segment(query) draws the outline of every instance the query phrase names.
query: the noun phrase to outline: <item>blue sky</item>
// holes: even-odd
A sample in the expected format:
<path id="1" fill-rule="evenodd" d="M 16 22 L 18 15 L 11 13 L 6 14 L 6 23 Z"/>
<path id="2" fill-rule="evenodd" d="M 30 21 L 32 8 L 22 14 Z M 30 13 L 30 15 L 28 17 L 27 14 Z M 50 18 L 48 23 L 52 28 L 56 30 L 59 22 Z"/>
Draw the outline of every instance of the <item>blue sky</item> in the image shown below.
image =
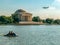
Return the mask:
<path id="1" fill-rule="evenodd" d="M 60 18 L 59 15 L 60 17 L 60 11 L 59 13 L 60 9 L 60 0 L 0 0 L 0 15 L 8 15 L 8 16 L 15 12 L 17 9 L 23 9 L 27 11 L 28 12 L 32 13 L 34 17 L 35 16 L 40 16 L 42 18 L 48 18 L 46 17 L 53 18 Z M 41 8 L 45 6 L 50 6 L 48 7 L 50 8 L 46 9 Z"/>

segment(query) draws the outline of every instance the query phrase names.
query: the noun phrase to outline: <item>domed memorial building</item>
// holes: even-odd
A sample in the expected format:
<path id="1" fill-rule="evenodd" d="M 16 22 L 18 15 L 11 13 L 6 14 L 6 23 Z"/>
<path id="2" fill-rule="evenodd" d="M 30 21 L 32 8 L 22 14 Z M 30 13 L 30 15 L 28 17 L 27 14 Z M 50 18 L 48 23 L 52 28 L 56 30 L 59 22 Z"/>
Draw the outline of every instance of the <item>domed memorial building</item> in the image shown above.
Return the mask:
<path id="1" fill-rule="evenodd" d="M 28 22 L 32 21 L 32 14 L 27 12 L 26 11 L 22 9 L 18 9 L 18 11 L 17 9 L 13 15 L 15 15 L 15 17 L 16 17 L 20 20 L 18 21 L 23 21 L 21 22 L 25 21 L 27 22 L 28 20 Z"/>

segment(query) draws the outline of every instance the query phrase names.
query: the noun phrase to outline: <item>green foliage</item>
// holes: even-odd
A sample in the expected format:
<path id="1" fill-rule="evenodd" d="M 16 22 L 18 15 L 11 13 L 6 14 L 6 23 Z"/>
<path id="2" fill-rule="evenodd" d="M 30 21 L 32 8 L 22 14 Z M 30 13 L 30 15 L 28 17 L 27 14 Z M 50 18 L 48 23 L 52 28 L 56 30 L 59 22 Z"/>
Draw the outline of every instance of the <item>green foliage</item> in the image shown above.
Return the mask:
<path id="1" fill-rule="evenodd" d="M 17 14 L 13 14 L 12 17 L 14 23 L 19 23 L 19 19 Z"/>
<path id="2" fill-rule="evenodd" d="M 35 17 L 34 18 L 33 16 L 32 21 L 39 22 L 41 21 L 40 17 L 38 16 Z"/>
<path id="3" fill-rule="evenodd" d="M 51 24 L 53 23 L 53 19 L 47 18 L 46 21 L 46 23 Z"/>
<path id="4" fill-rule="evenodd" d="M 7 21 L 6 17 L 4 16 L 0 16 L 0 23 L 1 23 L 5 24 Z"/>
<path id="5" fill-rule="evenodd" d="M 4 16 L 0 16 L 0 24 L 8 24 L 13 23 L 13 19 L 10 17 L 12 16 L 8 17 Z"/>
<path id="6" fill-rule="evenodd" d="M 55 19 L 57 20 L 54 20 L 54 24 L 60 24 L 60 20 L 59 19 Z"/>
<path id="7" fill-rule="evenodd" d="M 42 20 L 43 23 L 46 23 L 46 20 Z"/>
<path id="8" fill-rule="evenodd" d="M 19 23 L 20 20 L 19 19 L 17 14 L 14 14 L 14 15 L 6 17 L 7 16 L 0 16 L 0 24 L 13 24 L 11 23 L 15 24 L 13 23 Z M 52 20 L 54 19 L 49 18 L 42 20 L 41 20 L 39 16 L 36 16 L 32 18 L 32 21 L 37 22 L 42 22 L 48 24 L 60 24 L 60 19 Z"/>
<path id="9" fill-rule="evenodd" d="M 13 23 L 13 20 L 11 16 L 10 17 L 6 17 L 7 24 L 8 23 Z"/>
<path id="10" fill-rule="evenodd" d="M 6 18 L 5 16 L 0 16 L 0 20 L 1 22 L 5 22 L 6 21 L 5 17 Z"/>

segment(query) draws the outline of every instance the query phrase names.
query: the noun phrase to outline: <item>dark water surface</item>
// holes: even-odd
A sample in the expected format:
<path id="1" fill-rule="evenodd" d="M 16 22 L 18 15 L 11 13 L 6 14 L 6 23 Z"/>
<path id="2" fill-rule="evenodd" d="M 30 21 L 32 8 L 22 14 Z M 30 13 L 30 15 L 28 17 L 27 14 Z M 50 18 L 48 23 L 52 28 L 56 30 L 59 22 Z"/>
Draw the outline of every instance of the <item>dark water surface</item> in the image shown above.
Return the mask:
<path id="1" fill-rule="evenodd" d="M 20 26 L 16 26 L 12 25 L 2 26 L 1 24 L 0 29 L 0 45 L 60 45 L 60 26 L 58 25 L 34 25 Z M 17 37 L 10 37 L 12 38 L 2 36 L 3 34 L 7 34 L 9 31 L 13 31 L 19 36 Z"/>

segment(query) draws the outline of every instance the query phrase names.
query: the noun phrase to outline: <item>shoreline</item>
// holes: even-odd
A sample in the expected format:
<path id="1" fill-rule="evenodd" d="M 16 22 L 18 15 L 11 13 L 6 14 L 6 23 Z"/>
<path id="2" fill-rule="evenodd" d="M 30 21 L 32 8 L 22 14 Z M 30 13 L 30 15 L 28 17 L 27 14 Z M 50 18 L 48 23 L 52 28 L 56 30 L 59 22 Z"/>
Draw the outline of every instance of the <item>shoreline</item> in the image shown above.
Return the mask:
<path id="1" fill-rule="evenodd" d="M 60 25 L 60 24 L 0 24 L 1 25 Z"/>
<path id="2" fill-rule="evenodd" d="M 0 24 L 1 25 L 60 25 L 60 24 L 50 24 L 39 22 L 18 22 L 20 23 L 16 23 L 4 24 Z"/>

